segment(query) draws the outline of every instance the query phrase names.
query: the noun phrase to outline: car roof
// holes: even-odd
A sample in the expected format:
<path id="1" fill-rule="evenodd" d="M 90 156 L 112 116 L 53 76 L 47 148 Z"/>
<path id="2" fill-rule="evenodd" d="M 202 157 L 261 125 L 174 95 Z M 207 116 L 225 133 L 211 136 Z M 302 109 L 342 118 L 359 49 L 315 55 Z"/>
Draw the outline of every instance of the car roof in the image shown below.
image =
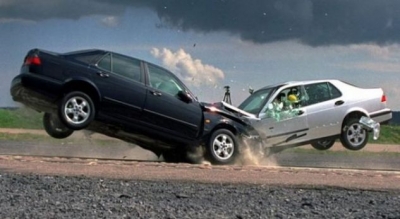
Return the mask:
<path id="1" fill-rule="evenodd" d="M 71 55 L 78 54 L 91 53 L 95 52 L 104 53 L 109 52 L 104 50 L 98 49 L 87 49 L 85 50 L 77 50 L 69 52 L 64 53 L 61 55 Z"/>
<path id="2" fill-rule="evenodd" d="M 333 79 L 320 79 L 316 80 L 312 80 L 296 81 L 290 81 L 273 84 L 265 86 L 259 89 L 266 89 L 274 87 L 288 86 L 292 86 L 308 84 L 313 83 L 330 82 L 338 82 L 341 80 Z"/>
<path id="3" fill-rule="evenodd" d="M 114 54 L 130 58 L 134 58 L 135 59 L 143 62 L 148 63 L 155 65 L 155 64 L 149 62 L 139 58 L 132 56 L 120 53 L 107 50 L 99 49 L 93 48 L 95 49 L 91 49 L 77 50 L 61 54 L 66 56 L 71 55 L 81 54 L 90 53 L 108 54 Z M 156 65 L 161 68 L 163 67 Z"/>
<path id="4" fill-rule="evenodd" d="M 139 59 L 138 60 L 146 62 L 147 61 L 142 60 L 132 56 L 127 55 L 120 53 L 115 52 L 101 49 L 95 49 L 97 48 L 93 49 L 78 50 L 65 53 L 62 54 L 65 55 L 73 55 L 77 54 L 92 53 L 102 53 L 106 54 L 107 53 L 119 55 L 131 58 Z"/>

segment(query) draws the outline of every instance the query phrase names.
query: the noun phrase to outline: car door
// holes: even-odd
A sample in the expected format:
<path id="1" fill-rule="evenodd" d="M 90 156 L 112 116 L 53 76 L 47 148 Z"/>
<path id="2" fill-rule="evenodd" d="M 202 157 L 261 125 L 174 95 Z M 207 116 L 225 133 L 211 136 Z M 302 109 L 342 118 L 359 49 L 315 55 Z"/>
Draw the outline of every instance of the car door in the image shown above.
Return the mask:
<path id="1" fill-rule="evenodd" d="M 260 134 L 265 141 L 267 145 L 271 146 L 292 144 L 303 141 L 307 138 L 308 126 L 307 115 L 308 117 L 307 110 L 302 105 L 304 100 L 302 98 L 303 92 L 301 86 L 297 86 L 281 89 L 276 92 L 271 97 L 261 111 L 259 115 L 259 120 L 255 122 L 254 126 L 260 133 Z M 292 100 L 292 103 L 289 99 L 294 97 L 290 95 L 296 95 L 297 100 Z M 294 90 L 296 90 L 297 94 L 293 94 Z"/>
<path id="2" fill-rule="evenodd" d="M 340 134 L 341 130 L 341 124 L 345 114 L 345 102 L 340 91 L 332 84 L 328 82 L 320 82 L 305 85 L 305 90 L 309 98 L 305 107 L 308 113 L 308 122 L 310 130 L 309 134 L 311 139 L 318 139 L 332 136 Z"/>
<path id="3" fill-rule="evenodd" d="M 142 62 L 139 60 L 125 56 L 111 53 L 107 53 L 97 64 L 98 70 L 96 73 L 95 80 L 97 86 L 100 91 L 102 97 L 101 106 L 101 113 L 114 118 L 126 121 L 127 120 L 139 120 L 141 115 L 146 97 L 146 87 L 144 83 L 144 74 L 142 68 Z"/>
<path id="4" fill-rule="evenodd" d="M 193 98 L 193 101 L 185 101 L 180 98 L 178 94 L 179 91 L 187 91 L 187 89 L 183 83 L 174 75 L 168 71 L 157 66 L 147 63 L 148 81 L 147 99 L 145 104 L 143 117 L 144 121 L 157 130 L 183 138 L 189 139 L 193 139 L 197 137 L 200 130 L 203 117 L 202 110 L 198 101 Z M 188 95 L 192 95 L 189 92 Z"/>

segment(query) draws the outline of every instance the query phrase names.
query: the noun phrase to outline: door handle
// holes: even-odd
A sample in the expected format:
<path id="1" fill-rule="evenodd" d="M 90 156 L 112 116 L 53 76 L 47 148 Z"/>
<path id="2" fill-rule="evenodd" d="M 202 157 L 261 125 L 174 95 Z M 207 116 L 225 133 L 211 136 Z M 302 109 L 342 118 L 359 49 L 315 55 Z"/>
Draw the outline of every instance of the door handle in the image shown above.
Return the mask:
<path id="1" fill-rule="evenodd" d="M 108 78 L 109 76 L 109 74 L 101 72 L 97 72 L 97 76 L 98 75 L 101 77 Z"/>
<path id="2" fill-rule="evenodd" d="M 335 106 L 338 106 L 343 104 L 345 102 L 342 100 L 337 101 L 335 102 Z"/>
<path id="3" fill-rule="evenodd" d="M 301 115 L 305 113 L 304 112 L 303 110 L 299 110 L 297 113 L 297 115 Z"/>
<path id="4" fill-rule="evenodd" d="M 163 94 L 160 92 L 154 91 L 150 91 L 151 94 L 155 96 L 160 96 Z"/>

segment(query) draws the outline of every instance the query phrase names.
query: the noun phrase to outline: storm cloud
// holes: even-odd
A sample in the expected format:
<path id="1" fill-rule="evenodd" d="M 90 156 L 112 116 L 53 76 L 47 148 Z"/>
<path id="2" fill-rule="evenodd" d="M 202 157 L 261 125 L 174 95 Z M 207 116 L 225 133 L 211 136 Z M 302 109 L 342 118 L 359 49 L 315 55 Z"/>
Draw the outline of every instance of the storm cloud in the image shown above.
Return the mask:
<path id="1" fill-rule="evenodd" d="M 238 36 L 243 40 L 261 44 L 278 41 L 293 40 L 312 46 L 360 44 L 367 43 L 382 45 L 397 43 L 400 39 L 400 1 L 396 0 L 253 0 L 249 1 L 239 0 L 129 0 L 112 1 L 108 0 L 20 0 L 0 0 L 0 22 L 13 21 L 37 21 L 56 18 L 67 19 L 78 19 L 82 17 L 91 15 L 118 16 L 122 15 L 126 9 L 131 8 L 143 7 L 152 10 L 158 15 L 160 22 L 159 26 L 163 28 L 172 28 L 184 31 L 193 31 L 206 33 L 213 32 L 224 32 Z"/>

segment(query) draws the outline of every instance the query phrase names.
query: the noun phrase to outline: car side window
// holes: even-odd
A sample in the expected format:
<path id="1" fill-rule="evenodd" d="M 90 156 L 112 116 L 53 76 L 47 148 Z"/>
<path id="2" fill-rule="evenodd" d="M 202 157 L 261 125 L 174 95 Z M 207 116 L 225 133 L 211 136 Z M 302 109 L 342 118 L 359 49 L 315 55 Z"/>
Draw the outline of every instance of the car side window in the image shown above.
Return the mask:
<path id="1" fill-rule="evenodd" d="M 132 80 L 140 82 L 141 80 L 141 67 L 140 62 L 139 60 L 123 56 L 113 54 L 112 57 L 112 72 Z"/>
<path id="2" fill-rule="evenodd" d="M 340 90 L 330 83 L 328 83 L 329 88 L 331 97 L 332 99 L 340 97 L 343 94 L 340 91 Z"/>
<path id="3" fill-rule="evenodd" d="M 305 86 L 306 91 L 309 97 L 308 105 L 309 105 L 325 101 L 339 97 L 341 94 L 339 90 L 330 83 L 324 82 L 323 83 L 319 83 L 306 85 Z"/>
<path id="4" fill-rule="evenodd" d="M 92 64 L 99 60 L 103 55 L 96 52 L 92 53 L 81 53 L 69 55 L 65 55 L 68 57 L 70 57 L 74 59 L 82 62 L 88 64 Z"/>
<path id="5" fill-rule="evenodd" d="M 102 58 L 98 63 L 97 66 L 100 68 L 111 72 L 111 56 L 112 55 L 108 54 Z"/>
<path id="6" fill-rule="evenodd" d="M 166 70 L 153 65 L 148 64 L 149 77 L 150 87 L 155 88 L 161 91 L 169 94 L 174 96 L 178 94 L 179 91 L 183 91 L 184 90 L 184 86 L 182 86 L 180 82 L 169 72 Z"/>
<path id="7" fill-rule="evenodd" d="M 293 87 L 287 88 L 272 96 L 274 96 L 273 100 L 266 105 L 262 111 L 264 113 L 266 113 L 261 116 L 267 118 L 272 118 L 277 121 L 287 120 L 295 117 L 298 115 L 299 109 L 305 105 L 307 101 L 307 96 L 305 95 L 301 86 L 295 86 Z"/>

